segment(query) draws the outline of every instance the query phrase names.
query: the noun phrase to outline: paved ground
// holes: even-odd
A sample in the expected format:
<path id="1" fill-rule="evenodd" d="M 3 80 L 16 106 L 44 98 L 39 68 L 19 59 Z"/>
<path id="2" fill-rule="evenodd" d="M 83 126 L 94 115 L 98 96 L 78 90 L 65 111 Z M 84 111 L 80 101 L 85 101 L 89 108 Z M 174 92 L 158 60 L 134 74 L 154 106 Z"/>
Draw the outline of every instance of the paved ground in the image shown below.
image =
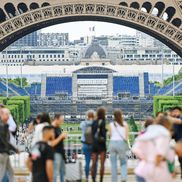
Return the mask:
<path id="1" fill-rule="evenodd" d="M 136 182 L 135 177 L 136 176 L 130 175 L 129 174 L 128 182 Z M 111 176 L 106 175 L 104 179 L 104 182 L 111 182 Z M 181 179 L 180 181 L 179 176 L 177 179 L 172 182 L 181 182 Z M 119 179 L 118 181 L 120 182 Z M 91 182 L 91 180 L 89 181 Z M 99 180 L 98 179 L 98 181 L 99 181 Z"/>
<path id="2" fill-rule="evenodd" d="M 31 182 L 30 177 L 17 177 L 16 182 Z M 135 177 L 136 176 L 130 175 L 129 174 L 128 182 L 136 182 Z M 111 176 L 109 175 L 105 175 L 104 180 L 104 182 L 111 182 Z M 175 182 L 180 182 L 182 181 L 178 178 L 180 177 L 177 177 L 176 180 L 172 181 Z M 93 181 L 90 179 L 89 179 L 89 182 Z M 98 179 L 97 181 L 99 181 L 99 176 Z M 85 180 L 82 181 L 85 182 Z M 73 182 L 75 181 L 70 181 Z"/>
<path id="3" fill-rule="evenodd" d="M 11 156 L 11 161 L 15 169 L 19 169 L 16 171 L 17 175 L 16 178 L 16 182 L 31 182 L 31 178 L 27 170 L 26 169 L 25 162 L 27 157 L 27 153 L 21 153 L 21 155 Z M 72 182 L 74 182 L 75 179 L 80 179 L 80 176 L 81 172 L 79 171 L 82 171 L 82 177 L 84 177 L 84 170 L 83 168 L 84 164 L 84 160 L 80 160 L 82 161 L 82 165 L 79 164 L 81 163 L 72 164 L 68 164 L 67 167 L 67 179 L 68 179 Z M 104 182 L 111 182 L 110 167 L 110 163 L 108 159 L 106 161 L 106 174 L 104 178 Z M 129 171 L 134 171 L 130 169 L 133 169 L 136 165 L 137 161 L 135 160 L 129 160 L 128 163 Z M 128 182 L 136 182 L 135 177 L 131 172 L 129 176 Z M 178 177 L 172 182 L 181 182 L 178 175 Z M 91 182 L 91 178 L 90 181 Z M 84 180 L 82 181 L 84 182 Z"/>

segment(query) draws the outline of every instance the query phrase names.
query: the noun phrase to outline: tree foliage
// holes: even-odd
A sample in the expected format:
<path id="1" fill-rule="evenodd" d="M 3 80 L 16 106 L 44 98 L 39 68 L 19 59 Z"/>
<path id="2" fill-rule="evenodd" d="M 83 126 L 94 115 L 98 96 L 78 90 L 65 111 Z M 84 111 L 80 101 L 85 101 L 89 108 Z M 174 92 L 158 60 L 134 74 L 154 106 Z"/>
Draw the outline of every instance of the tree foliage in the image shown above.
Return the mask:
<path id="1" fill-rule="evenodd" d="M 170 77 L 164 80 L 164 86 L 165 86 L 172 83 L 173 81 L 173 76 L 171 77 Z M 180 74 L 174 75 L 174 79 L 176 81 L 178 81 L 182 79 L 182 72 L 178 73 Z"/>
<path id="2" fill-rule="evenodd" d="M 10 83 L 13 83 L 17 85 L 17 86 L 21 86 L 21 78 L 17 77 L 19 78 L 11 79 L 12 78 L 8 79 L 9 84 Z M 28 85 L 28 83 L 27 78 L 22 78 L 22 86 L 24 87 Z"/>

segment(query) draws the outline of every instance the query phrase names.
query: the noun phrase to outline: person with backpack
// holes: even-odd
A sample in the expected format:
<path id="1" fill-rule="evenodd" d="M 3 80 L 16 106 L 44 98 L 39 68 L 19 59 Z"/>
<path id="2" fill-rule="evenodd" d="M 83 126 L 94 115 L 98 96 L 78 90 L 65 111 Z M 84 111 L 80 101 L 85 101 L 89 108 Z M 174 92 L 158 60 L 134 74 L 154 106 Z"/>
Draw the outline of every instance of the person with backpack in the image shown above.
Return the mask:
<path id="1" fill-rule="evenodd" d="M 123 117 L 122 111 L 119 109 L 118 109 L 114 111 L 114 122 L 111 122 L 109 126 L 110 142 L 110 158 L 111 164 L 112 178 L 112 182 L 116 182 L 118 181 L 117 178 L 117 158 L 118 156 L 121 167 L 121 182 L 126 182 L 127 180 L 127 160 L 126 153 L 129 149 L 127 141 L 128 139 L 128 126 L 126 122 L 124 122 Z"/>
<path id="2" fill-rule="evenodd" d="M 96 178 L 97 166 L 98 157 L 100 156 L 100 182 L 103 182 L 104 172 L 104 168 L 106 156 L 106 135 L 107 131 L 106 126 L 106 111 L 104 107 L 99 107 L 97 110 L 97 118 L 94 122 L 93 120 L 92 129 L 92 135 L 93 139 L 92 150 L 92 161 L 91 174 L 93 182 L 96 182 Z"/>
<path id="3" fill-rule="evenodd" d="M 92 125 L 93 121 L 95 118 L 95 112 L 93 110 L 89 110 L 86 115 L 86 120 L 81 122 L 80 127 L 82 131 L 82 138 L 81 136 L 82 148 L 83 153 L 85 156 L 85 170 L 86 182 L 88 182 L 90 167 L 91 156 L 92 150 L 93 137 L 92 136 Z"/>

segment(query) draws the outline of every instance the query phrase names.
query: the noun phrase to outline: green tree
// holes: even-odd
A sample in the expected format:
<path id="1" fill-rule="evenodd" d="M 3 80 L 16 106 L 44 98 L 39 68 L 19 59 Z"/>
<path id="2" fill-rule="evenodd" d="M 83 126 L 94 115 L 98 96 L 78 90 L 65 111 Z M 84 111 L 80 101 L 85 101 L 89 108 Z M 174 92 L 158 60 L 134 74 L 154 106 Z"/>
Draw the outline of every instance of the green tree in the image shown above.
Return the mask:
<path id="1" fill-rule="evenodd" d="M 8 81 L 11 83 L 13 83 L 17 85 L 17 86 L 21 86 L 21 78 L 17 77 L 19 78 L 11 79 L 11 77 Z M 22 86 L 24 87 L 28 85 L 28 83 L 27 78 L 22 78 Z"/>

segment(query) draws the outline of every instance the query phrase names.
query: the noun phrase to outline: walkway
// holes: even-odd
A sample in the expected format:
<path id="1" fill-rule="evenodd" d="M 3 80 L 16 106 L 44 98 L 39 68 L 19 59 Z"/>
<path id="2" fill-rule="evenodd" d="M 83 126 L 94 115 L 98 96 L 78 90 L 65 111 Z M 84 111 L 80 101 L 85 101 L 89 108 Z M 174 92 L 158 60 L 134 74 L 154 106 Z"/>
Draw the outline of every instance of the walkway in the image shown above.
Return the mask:
<path id="1" fill-rule="evenodd" d="M 27 154 L 25 153 L 20 154 L 22 155 L 11 156 L 11 159 L 12 163 L 17 175 L 16 176 L 16 182 L 31 182 L 30 177 L 30 175 L 27 169 L 26 168 L 25 163 L 27 156 Z M 80 179 L 80 170 L 81 170 L 83 175 L 82 176 L 84 179 L 84 172 L 83 165 L 84 167 L 84 162 L 83 158 L 78 160 L 82 163 L 82 167 L 80 167 L 79 163 L 75 163 L 69 164 L 67 166 L 67 179 L 71 180 L 73 182 L 73 180 L 78 179 Z M 129 173 L 129 177 L 128 182 L 136 182 L 135 177 L 133 173 L 133 169 L 136 165 L 137 160 L 129 160 L 128 163 Z M 110 163 L 108 159 L 107 159 L 105 164 L 106 170 L 106 174 L 104 180 L 104 182 L 111 182 L 110 167 Z M 181 182 L 181 181 L 178 176 L 173 182 Z M 84 180 L 82 181 L 84 182 Z M 91 180 L 89 181 L 91 182 Z"/>

